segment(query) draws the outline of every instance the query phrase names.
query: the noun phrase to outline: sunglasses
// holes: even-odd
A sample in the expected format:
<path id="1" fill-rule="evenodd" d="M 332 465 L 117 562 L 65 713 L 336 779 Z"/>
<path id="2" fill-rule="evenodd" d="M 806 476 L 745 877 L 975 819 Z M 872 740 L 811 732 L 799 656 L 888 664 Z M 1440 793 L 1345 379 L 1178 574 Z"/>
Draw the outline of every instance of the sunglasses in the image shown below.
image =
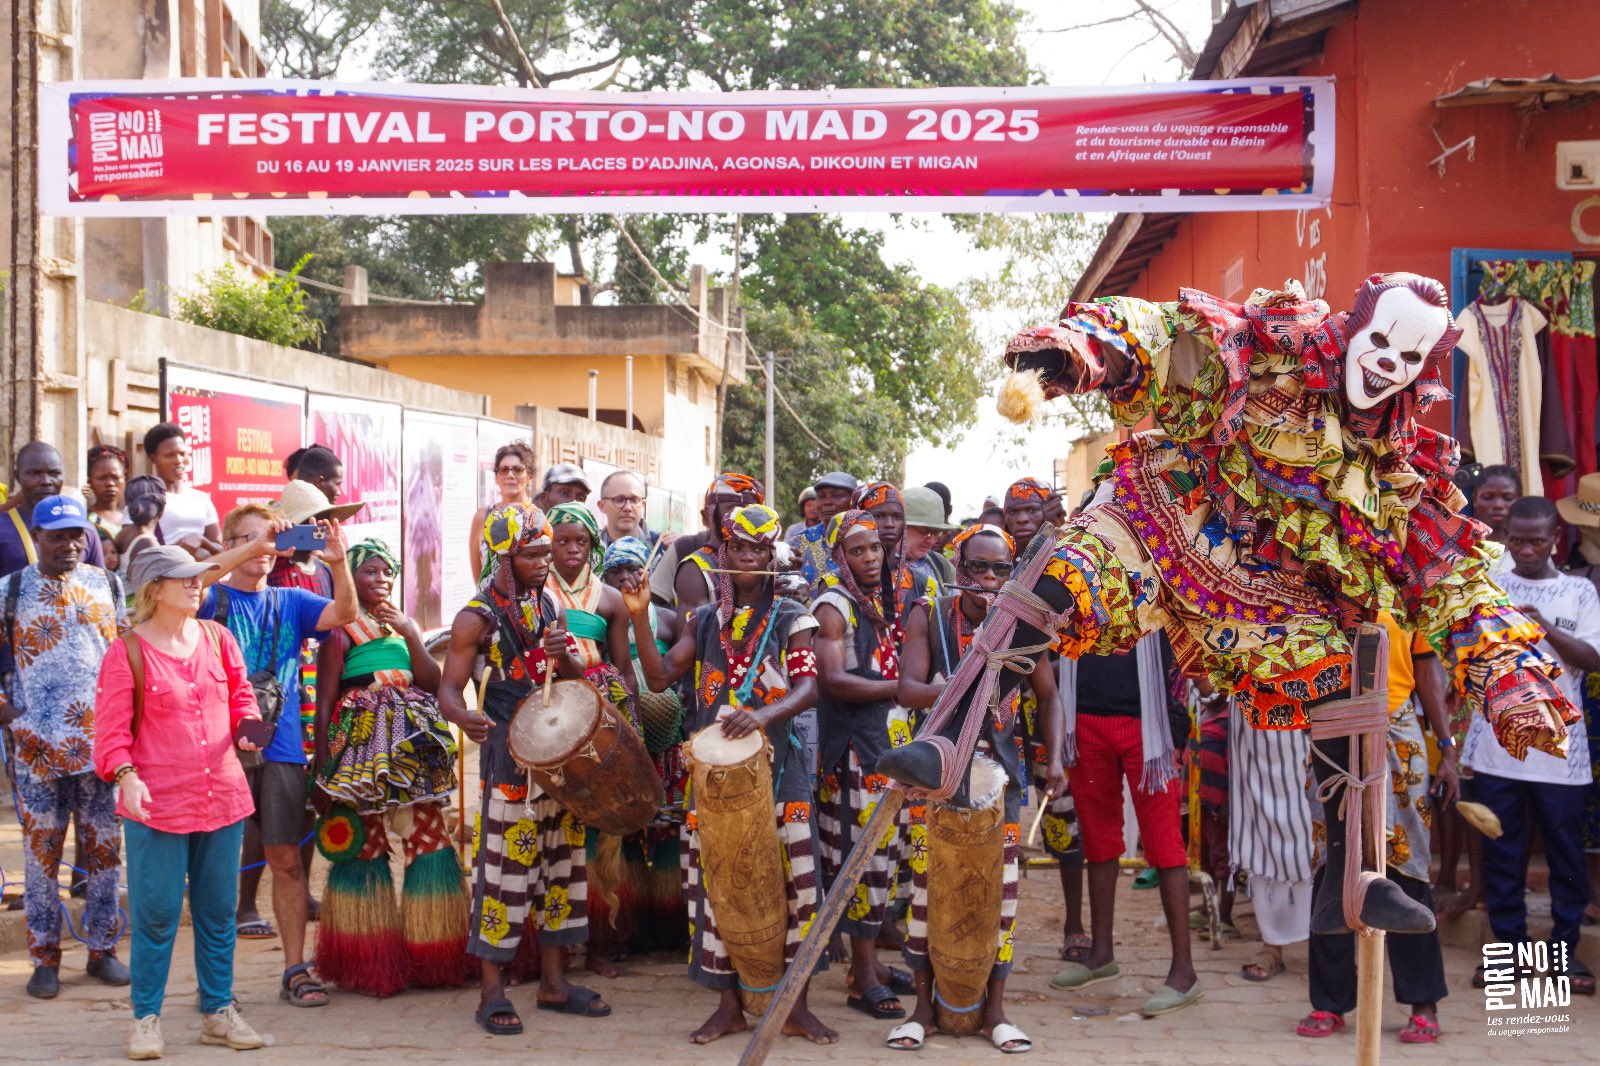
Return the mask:
<path id="1" fill-rule="evenodd" d="M 975 576 L 991 572 L 1001 578 L 1009 577 L 1014 569 L 1014 564 L 1010 563 L 975 560 L 963 563 L 963 568 L 966 572 Z"/>

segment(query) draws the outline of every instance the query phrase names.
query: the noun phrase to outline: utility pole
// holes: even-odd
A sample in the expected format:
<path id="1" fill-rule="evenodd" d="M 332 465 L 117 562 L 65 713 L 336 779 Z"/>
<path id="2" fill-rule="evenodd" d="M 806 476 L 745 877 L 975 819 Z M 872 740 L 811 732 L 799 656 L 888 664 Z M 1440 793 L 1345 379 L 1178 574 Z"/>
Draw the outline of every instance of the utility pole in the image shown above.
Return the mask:
<path id="1" fill-rule="evenodd" d="M 768 351 L 764 356 L 765 376 L 765 427 L 766 431 L 765 444 L 765 484 L 768 501 L 775 501 L 779 498 L 775 482 L 775 430 L 774 407 L 775 400 L 774 357 L 772 352 Z"/>

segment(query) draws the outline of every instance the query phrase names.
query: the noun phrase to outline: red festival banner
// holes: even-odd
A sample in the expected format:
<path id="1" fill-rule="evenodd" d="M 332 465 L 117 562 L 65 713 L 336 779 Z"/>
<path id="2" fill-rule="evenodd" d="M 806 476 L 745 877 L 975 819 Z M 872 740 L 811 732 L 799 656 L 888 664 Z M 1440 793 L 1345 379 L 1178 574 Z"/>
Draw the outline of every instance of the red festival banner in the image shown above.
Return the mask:
<path id="1" fill-rule="evenodd" d="M 307 391 L 170 363 L 163 363 L 164 418 L 183 428 L 192 448 L 191 484 L 209 494 L 220 517 L 242 503 L 270 503 L 280 499 L 285 483 L 283 459 L 302 445 Z"/>
<path id="2" fill-rule="evenodd" d="M 1333 88 L 1331 78 L 1280 78 L 1081 88 L 1045 87 L 695 93 L 627 93 L 237 79 L 83 82 L 42 85 L 41 191 L 47 212 L 76 215 L 258 214 L 819 210 L 995 212 L 1291 210 L 1329 202 L 1333 172 Z"/>

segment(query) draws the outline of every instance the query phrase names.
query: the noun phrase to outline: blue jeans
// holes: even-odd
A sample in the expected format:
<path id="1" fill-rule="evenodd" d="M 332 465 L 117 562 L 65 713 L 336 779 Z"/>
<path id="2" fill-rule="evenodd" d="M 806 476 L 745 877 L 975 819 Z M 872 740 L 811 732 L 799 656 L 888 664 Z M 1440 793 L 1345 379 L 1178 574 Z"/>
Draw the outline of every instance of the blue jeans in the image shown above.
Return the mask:
<path id="1" fill-rule="evenodd" d="M 1588 882 L 1584 853 L 1583 828 L 1587 786 L 1527 782 L 1479 772 L 1474 777 L 1474 799 L 1490 808 L 1500 819 L 1504 833 L 1497 839 L 1483 838 L 1483 852 L 1487 913 L 1497 941 L 1516 943 L 1528 940 L 1525 886 L 1530 812 L 1540 827 L 1549 871 L 1552 923 L 1550 940 L 1577 947 L 1582 913 L 1588 900 Z"/>
<path id="2" fill-rule="evenodd" d="M 201 1013 L 216 1013 L 232 1003 L 236 910 L 243 821 L 209 832 L 177 834 L 155 830 L 129 819 L 124 824 L 132 943 L 130 958 L 132 1003 L 135 1018 L 160 1015 L 187 884 L 194 940 L 194 958 Z"/>

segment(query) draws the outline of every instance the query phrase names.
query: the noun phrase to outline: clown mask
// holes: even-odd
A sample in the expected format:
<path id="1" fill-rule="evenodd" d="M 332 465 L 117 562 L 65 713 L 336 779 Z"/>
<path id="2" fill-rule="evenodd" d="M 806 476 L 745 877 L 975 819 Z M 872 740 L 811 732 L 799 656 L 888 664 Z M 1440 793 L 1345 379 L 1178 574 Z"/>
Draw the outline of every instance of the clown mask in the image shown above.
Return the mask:
<path id="1" fill-rule="evenodd" d="M 1378 297 L 1369 321 L 1349 337 L 1345 361 L 1345 389 L 1350 406 L 1359 410 L 1371 410 L 1412 385 L 1422 373 L 1435 347 L 1453 325 L 1447 309 L 1428 301 L 1404 283 L 1385 288 Z"/>

